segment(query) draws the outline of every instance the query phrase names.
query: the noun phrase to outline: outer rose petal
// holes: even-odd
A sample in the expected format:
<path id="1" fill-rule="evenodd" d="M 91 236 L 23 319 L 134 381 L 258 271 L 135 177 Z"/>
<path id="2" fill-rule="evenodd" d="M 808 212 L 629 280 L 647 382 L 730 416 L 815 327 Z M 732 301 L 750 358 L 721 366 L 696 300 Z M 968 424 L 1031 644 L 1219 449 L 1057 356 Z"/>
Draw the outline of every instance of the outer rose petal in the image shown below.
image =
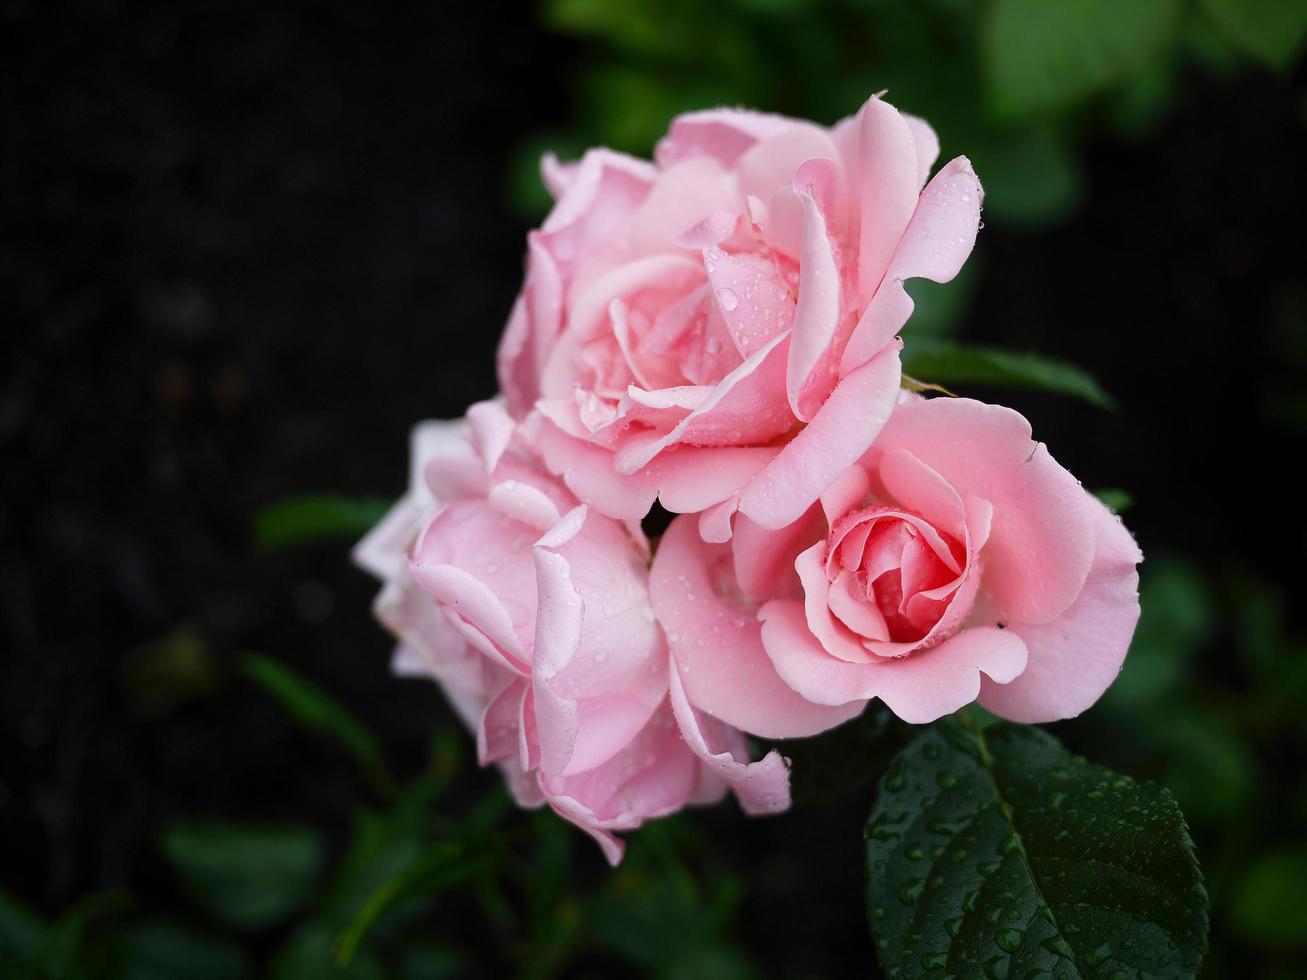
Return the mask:
<path id="1" fill-rule="evenodd" d="M 822 732 L 858 714 L 859 706 L 833 708 L 807 702 L 781 681 L 762 648 L 753 607 L 741 595 L 729 603 L 717 589 L 733 586 L 729 548 L 701 541 L 693 517 L 683 515 L 672 522 L 659 545 L 649 581 L 654 608 L 667 633 L 673 662 L 691 704 L 728 724 L 763 737 L 798 737 Z"/>
<path id="2" fill-rule="evenodd" d="M 630 617 L 606 607 L 610 592 L 623 607 L 630 601 L 623 584 L 623 561 L 633 549 L 619 528 L 596 516 L 594 529 L 585 526 L 587 519 L 583 505 L 567 515 L 560 524 L 539 540 L 534 548 L 538 601 L 532 671 L 541 768 L 546 774 L 566 776 L 589 770 L 613 757 L 641 730 L 666 693 L 665 652 L 657 629 L 634 608 Z M 588 577 L 586 565 L 611 571 L 606 583 L 590 582 L 586 602 L 577 588 Z M 644 583 L 630 581 L 641 598 Z"/>
<path id="3" fill-rule="evenodd" d="M 1080 593 L 1094 557 L 1094 510 L 1090 499 L 1073 476 L 1051 457 L 1042 443 L 1033 442 L 1029 423 L 1016 411 L 967 399 L 942 398 L 908 400 L 898 406 L 867 458 L 873 473 L 880 455 L 904 448 L 939 474 L 964 498 L 971 495 L 988 500 L 994 509 L 989 540 L 984 549 L 985 589 L 999 606 L 1005 622 L 1047 623 L 1067 608 Z"/>
<path id="4" fill-rule="evenodd" d="M 795 120 L 782 116 L 738 109 L 721 108 L 687 113 L 675 118 L 670 125 L 668 134 L 656 145 L 655 158 L 659 166 L 665 168 L 680 160 L 696 156 L 712 156 L 724 166 L 732 166 L 743 153 L 756 143 L 779 134 L 795 124 Z"/>
<path id="5" fill-rule="evenodd" d="M 763 644 L 783 680 L 805 697 L 822 704 L 862 703 L 877 696 L 904 721 L 923 725 L 973 702 L 981 689 L 981 672 L 999 683 L 1007 683 L 1020 674 L 1027 661 L 1026 647 L 1015 631 L 984 627 L 966 630 L 935 647 L 899 659 L 867 664 L 850 664 L 828 655 L 808 631 L 800 603 L 777 599 L 761 608 Z"/>
<path id="6" fill-rule="evenodd" d="M 726 500 L 746 484 L 776 456 L 776 449 L 765 447 L 709 447 L 679 446 L 663 452 L 646 466 L 627 475 L 616 471 L 613 452 L 567 434 L 551 420 L 540 418 L 538 444 L 549 469 L 560 476 L 577 497 L 603 514 L 619 520 L 642 520 L 658 497 L 669 511 L 696 514 Z"/>
<path id="7" fill-rule="evenodd" d="M 739 510 L 764 527 L 778 529 L 796 520 L 874 442 L 892 412 L 899 391 L 900 375 L 899 346 L 893 345 L 842 380 L 813 419 L 741 493 Z"/>
<path id="8" fill-rule="evenodd" d="M 1048 722 L 1076 716 L 1093 704 L 1116 678 L 1124 659 L 1140 613 L 1136 564 L 1143 559 L 1139 549 L 1121 521 L 1097 500 L 1093 500 L 1096 549 L 1093 566 L 1078 599 L 1056 619 L 1044 624 L 1011 623 L 1008 630 L 1022 637 L 1029 650 L 1029 663 L 1025 671 L 1009 685 L 999 687 L 985 681 L 979 702 L 999 716 L 1023 723 Z"/>
<path id="9" fill-rule="evenodd" d="M 628 745 L 609 761 L 589 771 L 566 777 L 540 775 L 540 785 L 552 809 L 596 838 L 610 863 L 616 866 L 625 848 L 611 831 L 636 829 L 644 820 L 663 816 L 683 807 L 698 787 L 699 763 L 682 738 L 670 710 L 663 705 Z"/>
<path id="10" fill-rule="evenodd" d="M 942 168 L 922 193 L 911 220 L 898 245 L 883 282 L 868 304 L 841 357 L 840 370 L 845 374 L 878 352 L 907 323 L 915 304 L 902 285 L 908 278 L 927 278 L 940 283 L 949 282 L 954 278 L 973 249 L 979 225 L 982 190 L 979 182 L 966 157 L 958 157 Z"/>
<path id="11" fill-rule="evenodd" d="M 673 710 L 682 734 L 693 753 L 724 780 L 736 794 L 745 813 L 752 815 L 775 813 L 788 809 L 791 802 L 788 770 L 784 760 L 774 748 L 760 762 L 748 763 L 748 746 L 740 735 L 715 719 L 699 713 L 687 698 L 677 670 L 670 671 L 670 697 Z"/>
<path id="12" fill-rule="evenodd" d="M 819 159 L 803 164 L 795 178 L 795 191 L 802 205 L 803 233 L 800 268 L 799 297 L 793 320 L 793 332 L 787 366 L 787 397 L 796 418 L 807 420 L 810 416 L 808 400 L 804 398 L 810 378 L 826 357 L 840 321 L 842 285 L 825 214 L 829 211 L 828 203 L 834 198 L 839 166 L 829 160 Z"/>
<path id="13" fill-rule="evenodd" d="M 859 198 L 859 222 L 858 293 L 864 298 L 870 298 L 880 284 L 917 204 L 919 190 L 917 149 L 912 129 L 904 117 L 890 104 L 873 95 L 864 105 L 858 114 L 857 164 L 853 181 Z"/>

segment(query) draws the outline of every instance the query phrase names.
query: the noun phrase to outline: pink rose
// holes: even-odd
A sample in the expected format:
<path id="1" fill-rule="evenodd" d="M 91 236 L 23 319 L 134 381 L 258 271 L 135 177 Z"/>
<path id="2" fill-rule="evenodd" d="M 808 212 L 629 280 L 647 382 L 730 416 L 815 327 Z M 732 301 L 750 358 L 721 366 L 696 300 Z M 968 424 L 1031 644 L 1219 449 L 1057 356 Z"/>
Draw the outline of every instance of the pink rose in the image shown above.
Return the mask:
<path id="1" fill-rule="evenodd" d="M 689 699 L 698 707 L 731 725 L 765 736 L 806 735 L 837 724 L 877 697 L 908 723 L 927 723 L 975 700 L 996 714 L 1023 723 L 1045 722 L 1075 716 L 1096 701 L 1121 668 L 1139 613 L 1136 566 L 1142 556 L 1125 526 L 1050 456 L 1018 412 L 969 400 L 904 396 L 869 453 L 839 477 L 799 522 L 770 531 L 742 516 L 730 545 L 705 543 L 686 518 L 677 518 L 661 542 L 653 568 L 651 594 Z"/>
<path id="2" fill-rule="evenodd" d="M 829 130 L 802 121 L 738 110 L 711 110 L 676 118 L 650 163 L 605 150 L 591 150 L 575 165 L 545 159 L 544 176 L 558 201 L 542 227 L 528 236 L 527 276 L 498 351 L 500 384 L 512 412 L 520 418 L 533 408 L 543 458 L 580 499 L 613 518 L 641 519 L 657 497 L 671 512 L 702 513 L 703 532 L 724 541 L 736 508 L 764 527 L 780 528 L 796 519 L 871 445 L 894 404 L 901 380 L 896 336 L 913 309 L 902 282 L 910 277 L 950 281 L 974 247 L 982 190 L 966 158 L 954 159 L 925 184 L 939 147 L 931 127 L 873 96 L 854 117 Z"/>
<path id="3" fill-rule="evenodd" d="M 548 805 L 597 839 L 612 862 L 619 860 L 623 844 L 612 834 L 694 803 L 712 802 L 732 786 L 748 812 L 771 812 L 788 807 L 788 772 L 777 753 L 750 765 L 742 735 L 691 707 L 670 675 L 666 645 L 648 596 L 648 545 L 638 529 L 590 511 L 543 467 L 525 434 L 496 403 L 474 404 L 463 423 L 428 423 L 415 431 L 411 491 L 356 549 L 356 560 L 386 583 L 377 601 L 377 616 L 401 638 L 395 666 L 402 673 L 431 675 L 441 683 L 458 713 L 476 734 L 480 762 L 499 766 L 521 806 Z"/>

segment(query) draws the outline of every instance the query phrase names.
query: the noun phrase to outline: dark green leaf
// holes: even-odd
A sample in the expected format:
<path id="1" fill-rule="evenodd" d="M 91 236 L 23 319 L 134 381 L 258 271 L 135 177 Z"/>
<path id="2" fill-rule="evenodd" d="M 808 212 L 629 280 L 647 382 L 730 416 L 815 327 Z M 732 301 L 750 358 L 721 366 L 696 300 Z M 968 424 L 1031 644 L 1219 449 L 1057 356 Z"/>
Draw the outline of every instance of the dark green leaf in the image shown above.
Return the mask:
<path id="1" fill-rule="evenodd" d="M 428 846 L 406 863 L 372 892 L 350 924 L 340 935 L 336 945 L 337 961 L 343 965 L 349 964 L 354 958 L 364 938 L 382 914 L 399 902 L 416 895 L 431 896 L 484 874 L 494 868 L 496 855 L 484 849 L 470 847 L 461 841 L 451 840 Z"/>
<path id="2" fill-rule="evenodd" d="M 1286 73 L 1295 65 L 1307 34 L 1307 3 L 1302 0 L 1201 0 L 1202 6 L 1219 32 L 1230 44 L 1276 71 Z"/>
<path id="3" fill-rule="evenodd" d="M 853 792 L 881 776 L 893 756 L 904 744 L 903 727 L 897 724 L 892 713 L 879 702 L 873 702 L 859 717 L 822 734 L 806 738 L 770 741 L 765 747 L 774 748 L 791 761 L 791 793 L 795 805 L 822 804 Z"/>
<path id="4" fill-rule="evenodd" d="M 866 828 L 869 919 L 882 965 L 889 975 L 903 977 L 1028 977 L 1195 976 L 1206 945 L 1207 899 L 1184 819 L 1169 793 L 1072 756 L 1041 730 L 999 722 L 980 732 L 950 717 L 927 729 L 897 758 L 883 780 Z"/>
<path id="5" fill-rule="evenodd" d="M 1279 948 L 1300 948 L 1307 945 L 1307 843 L 1300 842 L 1270 849 L 1254 860 L 1236 887 L 1231 919 L 1237 932 L 1248 941 L 1262 947 Z"/>
<path id="6" fill-rule="evenodd" d="M 334 937 L 330 928 L 319 923 L 310 922 L 300 927 L 272 958 L 267 974 L 268 980 L 387 980 L 387 973 L 379 959 L 367 950 L 361 951 L 348 964 L 339 964 L 334 957 Z"/>
<path id="7" fill-rule="evenodd" d="M 920 381 L 950 386 L 973 384 L 1027 388 L 1074 396 L 1106 409 L 1115 409 L 1116 402 L 1089 373 L 1071 364 L 1031 353 L 1021 353 L 910 336 L 910 328 L 903 356 L 903 371 Z"/>
<path id="8" fill-rule="evenodd" d="M 221 921 L 237 929 L 256 930 L 279 923 L 302 908 L 321 869 L 325 849 L 319 833 L 311 827 L 238 825 L 207 820 L 199 820 L 173 825 L 163 834 L 163 852 L 197 901 Z"/>
<path id="9" fill-rule="evenodd" d="M 284 664 L 251 651 L 242 655 L 240 668 L 247 677 L 276 699 L 294 720 L 309 731 L 337 740 L 352 757 L 371 786 L 383 797 L 393 796 L 395 784 L 387 765 L 378 739 L 343 706 L 326 692 Z"/>
<path id="10" fill-rule="evenodd" d="M 291 546 L 327 539 L 358 539 L 378 523 L 388 510 L 391 502 L 378 498 L 357 498 L 332 494 L 311 494 L 285 499 L 262 509 L 255 518 L 255 538 L 260 547 L 270 552 Z"/>
<path id="11" fill-rule="evenodd" d="M 998 119 L 1010 120 L 1063 110 L 1130 76 L 1174 35 L 1181 4 L 1176 0 L 997 0 L 990 5 L 982 42 L 989 105 Z"/>
<path id="12" fill-rule="evenodd" d="M 242 948 L 232 941 L 209 935 L 180 924 L 160 921 L 143 923 L 131 927 L 111 937 L 110 944 L 111 979 L 118 980 L 241 980 L 254 974 L 250 960 Z"/>

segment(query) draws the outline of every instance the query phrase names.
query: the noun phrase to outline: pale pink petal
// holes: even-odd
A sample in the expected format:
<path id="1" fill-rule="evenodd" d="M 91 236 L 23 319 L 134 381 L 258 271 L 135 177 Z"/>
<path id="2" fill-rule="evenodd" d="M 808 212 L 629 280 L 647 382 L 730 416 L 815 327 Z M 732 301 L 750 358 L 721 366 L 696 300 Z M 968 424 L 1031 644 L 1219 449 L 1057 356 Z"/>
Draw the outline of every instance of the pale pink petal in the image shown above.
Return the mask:
<path id="1" fill-rule="evenodd" d="M 663 453 L 640 473 L 650 475 L 659 488 L 659 498 L 665 508 L 675 513 L 698 513 L 729 498 L 743 487 L 776 456 L 776 450 L 768 447 L 707 447 L 679 446 Z"/>
<path id="2" fill-rule="evenodd" d="M 869 477 L 865 469 L 855 464 L 847 469 L 820 497 L 821 507 L 828 525 L 832 526 L 847 513 L 861 508 L 866 500 L 870 487 Z"/>
<path id="3" fill-rule="evenodd" d="M 816 416 L 742 492 L 739 509 L 765 528 L 779 528 L 797 519 L 874 441 L 892 411 L 898 395 L 900 375 L 899 349 L 894 345 L 841 381 Z"/>
<path id="4" fill-rule="evenodd" d="M 794 188 L 795 174 L 804 162 L 816 158 L 839 162 L 840 154 L 827 131 L 808 123 L 799 123 L 752 147 L 741 158 L 738 164 L 739 184 L 752 220 L 766 242 L 792 259 L 798 260 L 801 253 L 803 234 L 802 206 Z M 832 235 L 843 234 L 843 227 L 831 227 Z M 844 183 L 841 174 L 836 182 Z"/>
<path id="5" fill-rule="evenodd" d="M 413 580 L 438 600 L 455 610 L 467 622 L 473 625 L 493 643 L 496 649 L 502 652 L 506 666 L 520 673 L 527 672 L 526 665 L 530 658 L 518 637 L 511 618 L 494 591 L 482 581 L 460 568 L 446 564 L 423 564 L 415 559 L 410 566 Z"/>
<path id="6" fill-rule="evenodd" d="M 747 358 L 789 329 L 795 310 L 795 301 L 770 260 L 749 253 L 733 255 L 714 245 L 704 250 L 704 263 L 717 305 L 728 330 L 729 337 L 741 356 Z"/>
<path id="7" fill-rule="evenodd" d="M 612 831 L 634 830 L 644 821 L 667 815 L 683 807 L 698 788 L 699 762 L 681 736 L 670 708 L 665 703 L 623 750 L 600 766 L 571 776 L 540 776 L 540 785 L 552 809 L 596 838 L 611 863 L 617 864 L 624 848 Z"/>
<path id="8" fill-rule="evenodd" d="M 552 256 L 564 281 L 570 280 L 577 266 L 607 242 L 643 201 L 656 180 L 656 169 L 647 162 L 605 149 L 587 151 L 577 166 L 573 180 L 544 221 L 539 234 L 543 245 Z"/>
<path id="9" fill-rule="evenodd" d="M 730 540 L 732 535 L 732 520 L 738 509 L 738 497 L 732 497 L 701 511 L 699 517 L 699 528 L 702 539 L 707 542 L 722 543 Z"/>
<path id="10" fill-rule="evenodd" d="M 1139 614 L 1137 563 L 1143 559 L 1137 546 L 1120 520 L 1095 499 L 1090 506 L 1095 515 L 1095 553 L 1093 565 L 1080 595 L 1072 605 L 1051 622 L 1035 625 L 1012 621 L 1008 630 L 1022 637 L 1029 650 L 1029 664 L 1021 676 L 1003 688 L 986 683 L 979 699 L 986 708 L 1003 717 L 1025 723 L 1041 723 L 1074 717 L 1092 705 L 1114 680 L 1122 666 Z"/>
<path id="11" fill-rule="evenodd" d="M 850 663 L 869 663 L 873 658 L 852 631 L 833 616 L 828 601 L 829 584 L 825 572 L 825 542 L 819 541 L 796 557 L 794 565 L 803 587 L 803 606 L 808 630 L 827 654 Z"/>
<path id="12" fill-rule="evenodd" d="M 699 156 L 710 156 L 726 167 L 734 165 L 743 153 L 756 143 L 774 136 L 795 125 L 795 120 L 781 116 L 740 109 L 720 108 L 683 114 L 672 121 L 667 136 L 660 140 L 655 150 L 655 159 L 660 167 L 666 168 L 681 160 Z"/>
<path id="13" fill-rule="evenodd" d="M 757 762 L 748 762 L 748 745 L 740 735 L 716 719 L 697 711 L 688 699 L 677 670 L 672 670 L 670 680 L 671 704 L 682 735 L 694 755 L 723 779 L 733 790 L 746 814 L 763 815 L 785 811 L 790 805 L 789 773 L 785 761 L 774 748 Z"/>
<path id="14" fill-rule="evenodd" d="M 855 574 L 844 569 L 831 585 L 827 594 L 827 602 L 831 611 L 842 623 L 859 636 L 867 639 L 884 641 L 889 639 L 889 631 L 883 615 L 876 604 L 868 600 L 866 594 L 857 587 Z M 856 658 L 853 662 L 868 662 L 869 657 Z"/>
<path id="15" fill-rule="evenodd" d="M 922 193 L 911 221 L 901 238 L 883 282 L 866 307 L 843 352 L 840 364 L 841 373 L 847 373 L 883 348 L 906 324 L 915 306 L 902 284 L 905 279 L 923 277 L 943 284 L 954 278 L 973 249 L 978 228 L 982 195 L 980 184 L 967 159 L 960 156 L 943 167 Z"/>
<path id="16" fill-rule="evenodd" d="M 800 266 L 799 296 L 793 319 L 794 324 L 787 369 L 787 396 L 794 415 L 805 422 L 810 416 L 810 406 L 801 397 L 818 367 L 826 359 L 839 324 L 842 286 L 833 243 L 827 227 L 826 215 L 832 209 L 839 167 L 831 160 L 817 159 L 804 163 L 794 178 L 794 189 L 802 205 L 804 233 Z"/>
<path id="17" fill-rule="evenodd" d="M 566 559 L 543 548 L 536 548 L 535 553 L 537 576 L 538 604 L 533 665 L 533 690 L 541 769 L 547 774 L 560 775 L 568 770 L 578 738 L 577 701 L 560 695 L 552 683 L 556 675 L 567 667 L 580 644 L 584 610 L 581 599 L 571 584 Z"/>
<path id="18" fill-rule="evenodd" d="M 794 565 L 794 556 L 825 536 L 825 524 L 818 508 L 810 508 L 800 519 L 778 530 L 769 530 L 761 527 L 745 516 L 737 518 L 732 549 L 734 570 L 741 592 L 758 604 L 772 598 L 801 594 L 802 587 Z"/>
<path id="19" fill-rule="evenodd" d="M 641 520 L 647 514 L 658 494 L 658 485 L 655 477 L 646 470 L 627 476 L 620 475 L 614 470 L 612 451 L 592 445 L 565 432 L 550 420 L 542 418 L 538 439 L 539 447 L 548 468 L 562 477 L 570 490 L 583 502 L 591 505 L 604 514 L 617 519 Z"/>
<path id="20" fill-rule="evenodd" d="M 520 716 L 523 698 L 527 690 L 526 682 L 516 678 L 496 696 L 487 703 L 479 721 L 476 732 L 479 765 L 485 766 L 517 754 Z"/>
<path id="21" fill-rule="evenodd" d="M 880 660 L 870 664 L 850 664 L 827 655 L 808 631 L 800 604 L 778 599 L 761 608 L 763 644 L 783 680 L 803 696 L 819 704 L 845 704 L 879 697 L 898 717 L 912 724 L 927 724 L 974 701 L 981 688 L 981 673 L 1002 684 L 1018 676 L 1026 663 L 1026 645 L 1012 631 L 984 627 L 967 630 L 937 646 L 900 659 Z"/>
<path id="22" fill-rule="evenodd" d="M 561 516 L 555 503 L 547 494 L 532 485 L 513 480 L 505 480 L 491 487 L 487 499 L 491 507 L 508 517 L 542 531 L 557 523 Z"/>
<path id="23" fill-rule="evenodd" d="M 898 407 L 869 456 L 868 465 L 875 467 L 874 457 L 903 448 L 934 470 L 962 496 L 973 495 L 989 501 L 993 509 L 990 536 L 982 554 L 985 568 L 985 589 L 1011 621 L 1047 622 L 1064 610 L 1078 597 L 1094 557 L 1094 512 L 1077 480 L 1052 458 L 1043 444 L 1032 441 L 1029 423 L 1016 411 L 967 399 L 937 398 L 906 401 Z"/>
<path id="24" fill-rule="evenodd" d="M 935 528 L 948 534 L 958 541 L 964 541 L 966 537 L 966 513 L 963 502 L 957 491 L 939 474 L 906 449 L 896 449 L 885 453 L 881 459 L 878 476 L 894 501 L 924 518 Z"/>
<path id="25" fill-rule="evenodd" d="M 545 398 L 571 397 L 580 377 L 581 354 L 584 346 L 605 330 L 611 330 L 610 310 L 614 299 L 622 300 L 628 309 L 660 310 L 694 289 L 704 278 L 702 263 L 683 254 L 661 254 L 638 259 L 617 267 L 582 288 L 575 285 L 566 326 L 548 352 L 541 374 L 540 393 Z"/>
<path id="26" fill-rule="evenodd" d="M 918 186 L 924 186 L 929 178 L 930 171 L 939 154 L 940 146 L 938 136 L 930 125 L 923 119 L 906 113 L 901 114 L 912 132 L 918 167 Z"/>
<path id="27" fill-rule="evenodd" d="M 575 161 L 564 163 L 560 161 L 556 154 L 551 151 L 547 151 L 542 155 L 539 166 L 542 180 L 551 196 L 556 200 L 560 199 L 574 180 L 579 169 L 579 163 Z"/>
<path id="28" fill-rule="evenodd" d="M 738 592 L 734 582 L 729 547 L 704 543 L 696 532 L 694 519 L 683 517 L 673 521 L 658 547 L 649 582 L 654 608 L 667 633 L 673 661 L 691 704 L 728 724 L 763 737 L 801 737 L 829 729 L 855 715 L 858 708 L 829 708 L 809 703 L 781 682 L 762 648 L 753 604 Z"/>
<path id="29" fill-rule="evenodd" d="M 903 116 L 893 106 L 874 95 L 864 105 L 858 114 L 857 167 L 852 181 L 859 208 L 858 290 L 861 297 L 869 299 L 880 284 L 916 207 L 920 184 L 918 180 L 919 165 L 913 131 Z"/>
<path id="30" fill-rule="evenodd" d="M 784 387 L 787 335 L 781 334 L 755 352 L 712 389 L 709 395 L 667 433 L 647 440 L 636 450 L 634 445 L 615 462 L 619 471 L 631 472 L 646 465 L 667 448 L 681 443 L 696 446 L 749 446 L 768 442 L 791 428 L 794 423 L 785 406 Z"/>

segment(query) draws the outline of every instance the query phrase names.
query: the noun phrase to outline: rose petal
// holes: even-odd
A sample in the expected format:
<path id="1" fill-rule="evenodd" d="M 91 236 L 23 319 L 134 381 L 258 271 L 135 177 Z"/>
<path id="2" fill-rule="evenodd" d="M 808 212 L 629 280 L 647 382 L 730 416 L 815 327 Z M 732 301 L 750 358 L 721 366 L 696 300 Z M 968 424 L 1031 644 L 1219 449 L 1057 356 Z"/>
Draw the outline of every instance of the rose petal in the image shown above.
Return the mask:
<path id="1" fill-rule="evenodd" d="M 872 458 L 904 448 L 936 472 L 962 496 L 973 495 L 988 500 L 994 509 L 989 539 L 984 549 L 985 589 L 1010 620 L 1030 623 L 1047 622 L 1064 610 L 1078 597 L 1094 557 L 1093 510 L 1077 480 L 1051 458 L 1044 446 L 1033 441 L 1028 421 L 1012 410 L 967 399 L 937 398 L 901 403 L 879 437 L 865 465 L 878 466 Z"/>
<path id="2" fill-rule="evenodd" d="M 740 510 L 765 528 L 780 528 L 797 519 L 874 441 L 892 411 L 898 395 L 900 374 L 898 347 L 892 346 L 841 381 L 814 418 L 741 493 Z"/>
<path id="3" fill-rule="evenodd" d="M 696 710 L 687 697 L 677 670 L 670 671 L 670 699 L 681 733 L 692 752 L 728 784 L 736 795 L 744 812 L 751 815 L 763 815 L 785 811 L 790 805 L 789 772 L 784 760 L 774 748 L 757 762 L 748 762 L 748 745 L 740 735 L 717 720 Z"/>
<path id="4" fill-rule="evenodd" d="M 902 720 L 916 724 L 928 723 L 973 701 L 981 689 L 981 672 L 1000 684 L 1019 676 L 1026 663 L 1026 646 L 1013 631 L 984 627 L 966 630 L 936 647 L 896 660 L 879 660 L 870 664 L 851 664 L 827 655 L 808 630 L 799 603 L 777 599 L 761 609 L 763 644 L 782 679 L 804 697 L 818 704 L 848 704 L 878 697 Z"/>
<path id="5" fill-rule="evenodd" d="M 1003 717 L 1025 723 L 1043 723 L 1076 716 L 1093 704 L 1116 678 L 1123 662 L 1140 613 L 1136 564 L 1143 559 L 1139 549 L 1119 519 L 1094 499 L 1095 560 L 1081 593 L 1074 603 L 1053 621 L 1035 625 L 1013 621 L 1008 630 L 1022 637 L 1029 650 L 1029 663 L 1025 671 L 1009 685 L 999 688 L 986 682 L 980 700 L 986 708 Z"/>
<path id="6" fill-rule="evenodd" d="M 830 708 L 809 703 L 781 682 L 761 646 L 758 624 L 751 605 L 742 595 L 734 594 L 729 548 L 701 541 L 692 518 L 682 517 L 673 521 L 658 547 L 650 579 L 650 593 L 655 611 L 666 629 L 673 660 L 689 700 L 694 706 L 737 728 L 765 737 L 801 737 L 829 729 L 855 715 L 858 708 Z"/>
<path id="7" fill-rule="evenodd" d="M 905 279 L 922 277 L 941 283 L 953 280 L 973 248 L 978 229 L 982 194 L 980 184 L 967 159 L 960 156 L 943 167 L 922 193 L 911 220 L 898 243 L 891 264 L 874 296 L 870 299 L 841 356 L 840 373 L 846 374 L 881 350 L 906 324 L 915 305 L 902 284 Z"/>

